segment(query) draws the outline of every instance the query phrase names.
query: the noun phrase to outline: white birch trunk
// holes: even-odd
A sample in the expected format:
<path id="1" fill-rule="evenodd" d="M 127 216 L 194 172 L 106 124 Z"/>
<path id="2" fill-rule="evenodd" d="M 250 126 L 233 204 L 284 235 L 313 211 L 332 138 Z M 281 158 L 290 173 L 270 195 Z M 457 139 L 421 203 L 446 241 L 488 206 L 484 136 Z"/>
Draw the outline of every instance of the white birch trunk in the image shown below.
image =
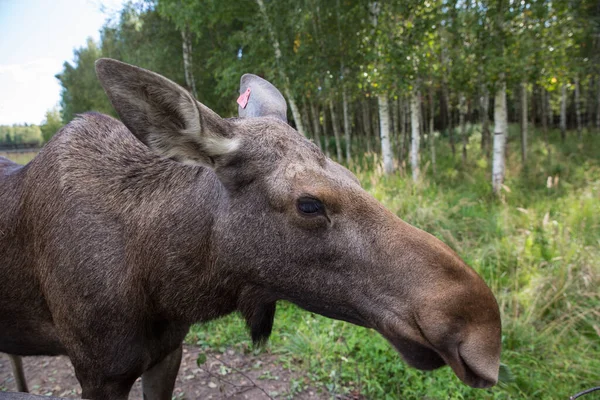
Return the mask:
<path id="1" fill-rule="evenodd" d="M 386 174 L 390 174 L 394 172 L 393 154 L 390 139 L 390 113 L 387 95 L 379 94 L 378 97 L 378 102 L 380 126 L 380 134 L 382 153 L 384 167 L 384 171 Z"/>
<path id="2" fill-rule="evenodd" d="M 334 132 L 336 149 L 337 159 L 339 163 L 343 162 L 343 156 L 341 144 L 341 135 L 339 123 L 335 109 L 335 106 L 333 100 L 329 100 L 332 123 L 332 127 Z"/>
<path id="3" fill-rule="evenodd" d="M 566 134 L 566 123 L 567 117 L 566 113 L 567 109 L 567 104 L 566 85 L 562 83 L 561 89 L 561 93 L 560 116 L 560 125 L 561 137 L 564 141 Z"/>
<path id="4" fill-rule="evenodd" d="M 413 93 L 411 95 L 411 133 L 412 137 L 411 150 L 411 160 L 412 178 L 414 182 L 418 181 L 420 177 L 419 155 L 420 145 L 420 107 L 419 94 L 417 89 L 413 89 Z"/>
<path id="5" fill-rule="evenodd" d="M 342 94 L 343 98 L 343 110 L 344 128 L 345 142 L 346 158 L 348 164 L 351 160 L 351 125 L 349 108 L 347 90 L 345 83 L 344 85 Z"/>
<path id="6" fill-rule="evenodd" d="M 186 85 L 191 93 L 196 99 L 198 98 L 196 89 L 195 80 L 193 74 L 192 47 L 192 43 L 191 36 L 188 29 L 181 30 L 183 52 L 184 72 L 186 83 Z"/>
<path id="7" fill-rule="evenodd" d="M 269 34 L 271 40 L 271 44 L 274 50 L 275 56 L 278 66 L 278 70 L 280 77 L 283 82 L 284 95 L 287 99 L 295 122 L 297 131 L 305 137 L 305 131 L 300 112 L 292 94 L 288 77 L 281 64 L 281 60 L 282 56 L 279 43 L 272 25 L 269 20 L 265 5 L 263 0 L 255 0 L 258 6 Z"/>
<path id="8" fill-rule="evenodd" d="M 340 71 L 342 90 L 343 116 L 345 143 L 346 160 L 348 164 L 351 162 L 351 126 L 349 106 L 346 79 L 346 72 L 344 64 L 344 58 L 343 39 L 341 27 L 341 14 L 340 0 L 337 0 L 337 14 L 338 42 L 340 49 Z"/>
<path id="9" fill-rule="evenodd" d="M 494 129 L 493 152 L 493 159 L 492 182 L 493 191 L 496 195 L 500 194 L 505 173 L 505 148 L 507 128 L 508 126 L 507 120 L 506 97 L 506 84 L 503 80 L 495 95 L 494 106 Z"/>
<path id="10" fill-rule="evenodd" d="M 521 156 L 523 165 L 527 164 L 526 163 L 527 153 L 527 146 L 528 124 L 528 114 L 527 91 L 527 83 L 522 81 L 521 86 Z"/>

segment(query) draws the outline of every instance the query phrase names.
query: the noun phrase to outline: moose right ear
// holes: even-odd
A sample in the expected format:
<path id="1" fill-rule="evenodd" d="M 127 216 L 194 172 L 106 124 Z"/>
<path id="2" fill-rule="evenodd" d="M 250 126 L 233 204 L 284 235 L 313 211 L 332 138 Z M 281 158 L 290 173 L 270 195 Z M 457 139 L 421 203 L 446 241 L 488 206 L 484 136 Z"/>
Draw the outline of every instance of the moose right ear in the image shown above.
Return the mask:
<path id="1" fill-rule="evenodd" d="M 285 99 L 279 90 L 272 84 L 266 80 L 254 74 L 245 74 L 241 77 L 240 84 L 240 97 L 238 100 L 238 113 L 240 117 L 273 117 L 281 120 L 287 123 L 287 105 Z"/>
<path id="2" fill-rule="evenodd" d="M 237 151 L 239 140 L 232 136 L 231 124 L 197 101 L 183 88 L 170 80 L 150 71 L 111 59 L 99 59 L 96 63 L 96 70 L 99 80 L 122 121 L 135 136 L 158 154 L 186 163 L 208 165 L 213 165 L 217 157 Z"/>

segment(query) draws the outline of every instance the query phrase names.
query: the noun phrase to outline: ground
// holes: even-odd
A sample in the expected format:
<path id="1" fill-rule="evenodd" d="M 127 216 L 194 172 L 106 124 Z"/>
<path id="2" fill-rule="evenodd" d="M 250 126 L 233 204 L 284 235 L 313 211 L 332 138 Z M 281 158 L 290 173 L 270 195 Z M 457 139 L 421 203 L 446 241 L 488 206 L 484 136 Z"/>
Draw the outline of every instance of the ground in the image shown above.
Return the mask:
<path id="1" fill-rule="evenodd" d="M 174 399 L 211 399 L 260 400 L 273 398 L 311 400 L 328 399 L 332 396 L 320 392 L 314 388 L 307 386 L 301 373 L 287 370 L 278 363 L 275 356 L 268 354 L 255 355 L 241 353 L 228 349 L 224 354 L 208 352 L 205 364 L 197 365 L 198 355 L 202 352 L 199 347 L 185 345 L 182 363 L 180 368 L 174 393 Z M 34 394 L 70 398 L 80 398 L 81 390 L 68 357 L 26 357 L 23 361 L 30 392 Z M 6 355 L 0 353 L 0 391 L 15 391 L 16 387 L 12 374 L 10 362 Z M 141 384 L 139 379 L 131 390 L 130 399 L 142 399 Z"/>

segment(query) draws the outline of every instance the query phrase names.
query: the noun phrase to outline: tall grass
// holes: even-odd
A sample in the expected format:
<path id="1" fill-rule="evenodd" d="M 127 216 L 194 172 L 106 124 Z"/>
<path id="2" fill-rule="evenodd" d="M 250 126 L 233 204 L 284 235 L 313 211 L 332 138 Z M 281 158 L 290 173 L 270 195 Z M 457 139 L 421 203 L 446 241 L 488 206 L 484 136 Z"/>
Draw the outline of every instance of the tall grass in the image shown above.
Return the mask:
<path id="1" fill-rule="evenodd" d="M 514 130 L 509 141 L 505 187 L 499 199 L 490 194 L 490 162 L 479 149 L 479 135 L 476 128 L 469 144 L 467 165 L 463 165 L 459 154 L 453 158 L 445 140 L 438 142 L 438 162 L 435 176 L 428 160 L 428 151 L 423 151 L 424 180 L 413 185 L 407 172 L 384 177 L 376 154 L 362 154 L 354 159 L 350 166 L 369 192 L 407 222 L 429 231 L 453 247 L 490 285 L 500 304 L 503 323 L 503 345 L 502 362 L 509 366 L 514 378 L 488 390 L 475 390 L 464 385 L 446 368 L 427 373 L 408 368 L 386 341 L 373 331 L 305 312 L 290 304 L 283 304 L 278 310 L 272 339 L 267 351 L 281 354 L 281 361 L 290 368 L 304 370 L 308 380 L 331 393 L 358 393 L 371 399 L 501 399 L 524 398 L 546 399 L 565 398 L 587 387 L 600 384 L 600 135 L 586 135 L 582 144 L 572 138 L 561 144 L 558 132 L 552 132 L 547 146 L 539 136 L 532 137 L 527 166 L 521 165 L 519 144 Z M 221 320 L 193 328 L 188 338 L 190 342 L 217 349 L 229 346 L 251 349 L 243 323 L 236 315 Z"/>

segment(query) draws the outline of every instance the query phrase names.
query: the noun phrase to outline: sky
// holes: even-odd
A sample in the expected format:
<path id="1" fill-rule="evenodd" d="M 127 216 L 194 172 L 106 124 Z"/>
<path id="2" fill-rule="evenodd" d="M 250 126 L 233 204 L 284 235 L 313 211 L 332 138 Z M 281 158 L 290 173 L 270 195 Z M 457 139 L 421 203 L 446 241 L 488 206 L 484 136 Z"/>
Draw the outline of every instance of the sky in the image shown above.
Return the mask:
<path id="1" fill-rule="evenodd" d="M 0 125 L 10 125 L 18 123 L 41 124 L 47 110 L 59 105 L 60 99 L 60 85 L 55 75 L 60 72 L 65 61 L 73 63 L 73 49 L 85 46 L 88 37 L 92 37 L 95 41 L 99 41 L 99 30 L 107 18 L 116 16 L 125 0 L 0 0 Z"/>

